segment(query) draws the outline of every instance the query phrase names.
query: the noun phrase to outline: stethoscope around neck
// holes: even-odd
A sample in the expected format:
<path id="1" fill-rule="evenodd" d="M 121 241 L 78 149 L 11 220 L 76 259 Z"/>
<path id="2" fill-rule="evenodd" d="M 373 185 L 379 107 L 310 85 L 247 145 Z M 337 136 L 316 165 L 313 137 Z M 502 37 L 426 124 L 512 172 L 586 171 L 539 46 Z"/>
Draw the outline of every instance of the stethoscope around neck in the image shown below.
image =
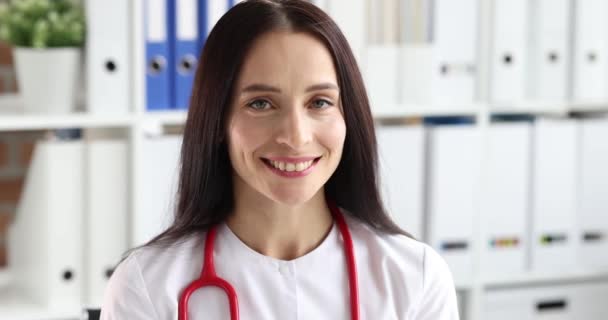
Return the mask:
<path id="1" fill-rule="evenodd" d="M 222 289 L 228 297 L 231 320 L 239 320 L 239 314 L 237 293 L 230 283 L 218 276 L 215 271 L 213 251 L 217 232 L 216 226 L 212 226 L 207 233 L 204 249 L 204 261 L 202 271 L 200 277 L 188 285 L 182 293 L 179 299 L 178 306 L 178 320 L 188 320 L 188 302 L 191 295 L 197 290 L 207 286 L 213 286 Z M 343 216 L 339 208 L 329 200 L 327 204 L 338 226 L 344 242 L 343 246 L 346 259 L 346 263 L 349 279 L 350 300 L 351 320 L 359 320 L 358 282 L 353 242 L 350 232 Z"/>

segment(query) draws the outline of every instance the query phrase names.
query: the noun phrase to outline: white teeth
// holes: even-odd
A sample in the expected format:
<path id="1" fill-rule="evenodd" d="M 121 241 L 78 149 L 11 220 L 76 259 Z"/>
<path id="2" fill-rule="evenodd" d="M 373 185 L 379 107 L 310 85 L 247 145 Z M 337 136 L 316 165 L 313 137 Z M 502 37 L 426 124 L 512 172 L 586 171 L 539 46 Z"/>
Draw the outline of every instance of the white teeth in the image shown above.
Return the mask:
<path id="1" fill-rule="evenodd" d="M 305 167 L 306 163 L 298 163 L 296 166 L 295 170 L 298 171 L 302 171 L 302 170 L 307 167 Z"/>
<path id="2" fill-rule="evenodd" d="M 295 171 L 299 172 L 307 169 L 313 164 L 313 160 L 305 161 L 307 162 L 292 163 L 288 163 L 270 160 L 270 164 L 274 167 L 282 171 L 292 172 Z"/>

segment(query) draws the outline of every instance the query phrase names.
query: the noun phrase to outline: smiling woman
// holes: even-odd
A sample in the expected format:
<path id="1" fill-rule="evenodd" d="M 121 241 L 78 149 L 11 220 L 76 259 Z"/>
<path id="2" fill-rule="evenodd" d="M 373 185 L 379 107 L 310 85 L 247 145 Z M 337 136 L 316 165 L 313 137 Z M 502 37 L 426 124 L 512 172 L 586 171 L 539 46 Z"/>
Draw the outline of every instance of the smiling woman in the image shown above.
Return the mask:
<path id="1" fill-rule="evenodd" d="M 129 253 L 110 280 L 101 319 L 209 319 L 237 319 L 239 314 L 251 319 L 458 319 L 455 292 L 452 277 L 444 261 L 428 246 L 411 238 L 391 220 L 380 199 L 377 183 L 377 152 L 373 121 L 365 89 L 356 62 L 345 38 L 331 18 L 308 2 L 297 0 L 252 0 L 239 3 L 221 18 L 208 37 L 197 72 L 183 141 L 178 202 L 173 225 L 146 245 Z"/>

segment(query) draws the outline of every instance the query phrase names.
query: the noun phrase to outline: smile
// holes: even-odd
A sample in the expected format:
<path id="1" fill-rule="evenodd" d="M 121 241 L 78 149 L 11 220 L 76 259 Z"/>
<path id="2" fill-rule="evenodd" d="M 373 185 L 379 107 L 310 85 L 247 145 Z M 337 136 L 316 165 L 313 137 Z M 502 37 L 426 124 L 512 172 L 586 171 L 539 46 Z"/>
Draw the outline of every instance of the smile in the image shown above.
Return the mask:
<path id="1" fill-rule="evenodd" d="M 271 159 L 261 158 L 265 165 L 275 173 L 281 176 L 288 177 L 297 177 L 304 176 L 310 173 L 315 166 L 317 164 L 321 157 L 317 157 L 305 161 L 299 160 L 293 160 L 283 161 Z"/>

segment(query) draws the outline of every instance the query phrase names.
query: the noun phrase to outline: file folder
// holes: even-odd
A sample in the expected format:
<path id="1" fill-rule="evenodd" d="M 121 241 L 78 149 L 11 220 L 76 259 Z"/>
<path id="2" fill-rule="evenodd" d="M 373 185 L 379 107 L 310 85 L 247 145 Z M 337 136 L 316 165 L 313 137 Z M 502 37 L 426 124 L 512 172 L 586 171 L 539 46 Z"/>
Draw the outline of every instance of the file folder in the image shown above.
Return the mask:
<path id="1" fill-rule="evenodd" d="M 84 173 L 83 144 L 80 140 L 72 141 L 47 141 L 36 143 L 15 218 L 15 223 L 9 230 L 9 267 L 14 276 L 12 285 L 15 293 L 51 311 L 80 310 L 82 303 L 84 278 L 83 253 L 84 248 L 82 243 L 83 235 L 84 186 L 83 177 Z"/>
<path id="2" fill-rule="evenodd" d="M 570 61 L 569 41 L 571 6 L 570 0 L 535 0 L 530 2 L 532 6 L 531 32 L 532 36 L 530 43 L 530 67 L 529 86 L 531 99 L 544 102 L 562 102 L 566 100 L 569 91 L 568 76 L 568 68 Z"/>
<path id="3" fill-rule="evenodd" d="M 175 0 L 174 18 L 176 35 L 175 36 L 174 50 L 175 64 L 173 69 L 174 73 L 175 98 L 176 100 L 173 106 L 177 109 L 187 109 L 191 95 L 195 72 L 198 64 L 200 41 L 200 37 L 198 33 L 199 27 L 198 4 L 198 0 Z"/>
<path id="4" fill-rule="evenodd" d="M 150 240 L 168 227 L 173 220 L 179 174 L 179 164 L 182 136 L 170 136 L 165 136 L 148 137 L 143 140 L 141 148 L 142 163 L 138 169 L 139 175 L 137 201 L 142 204 L 140 210 L 134 213 L 132 225 L 132 245 L 135 246 L 143 244 Z"/>
<path id="5" fill-rule="evenodd" d="M 577 180 L 578 158 L 577 126 L 574 121 L 563 119 L 542 119 L 536 121 L 533 130 L 532 213 L 531 244 L 532 270 L 539 272 L 562 271 L 575 268 L 577 264 L 576 252 L 579 241 L 576 236 Z"/>
<path id="6" fill-rule="evenodd" d="M 580 194 L 577 220 L 579 227 L 578 239 L 581 243 L 578 259 L 583 266 L 589 269 L 603 269 L 608 268 L 608 150 L 608 119 L 586 119 L 579 122 L 580 155 L 579 178 Z"/>
<path id="7" fill-rule="evenodd" d="M 477 127 L 470 125 L 433 125 L 428 128 L 428 141 L 427 161 L 429 168 L 427 172 L 427 219 L 426 223 L 427 241 L 444 257 L 457 281 L 468 281 L 472 279 L 474 242 L 473 219 L 478 201 L 478 188 L 480 156 L 479 132 Z"/>
<path id="8" fill-rule="evenodd" d="M 366 48 L 366 59 L 364 72 L 366 85 L 368 89 L 372 113 L 376 115 L 382 114 L 384 110 L 390 111 L 395 106 L 399 104 L 398 91 L 398 71 L 399 47 L 395 45 L 373 45 Z"/>
<path id="9" fill-rule="evenodd" d="M 389 213 L 398 225 L 417 239 L 422 239 L 424 170 L 424 141 L 425 135 L 423 126 L 380 126 L 376 129 L 377 133 L 381 189 L 383 201 Z"/>
<path id="10" fill-rule="evenodd" d="M 477 49 L 478 13 L 477 0 L 438 0 L 434 2 L 432 42 L 434 47 L 435 61 L 433 69 L 433 101 L 438 104 L 473 103 L 475 96 L 475 92 L 477 69 Z"/>
<path id="11" fill-rule="evenodd" d="M 579 290 L 579 286 L 573 285 L 566 285 L 562 286 L 556 286 L 532 288 L 494 290 L 484 293 L 484 295 L 481 319 L 504 320 L 510 320 L 514 319 L 523 320 L 553 320 L 592 319 L 577 316 L 577 295 Z"/>
<path id="12" fill-rule="evenodd" d="M 145 0 L 145 14 L 144 18 L 145 28 L 146 81 L 146 109 L 150 111 L 159 110 L 166 110 L 170 109 L 175 100 L 173 87 L 174 63 L 172 48 L 173 22 L 173 7 L 170 2 L 171 0 Z"/>
<path id="13" fill-rule="evenodd" d="M 86 48 L 87 100 L 87 108 L 90 113 L 114 114 L 118 113 L 125 114 L 129 111 L 131 86 L 129 50 L 130 46 L 129 38 L 130 18 L 129 1 L 119 0 L 87 0 L 86 4 L 87 34 Z"/>
<path id="14" fill-rule="evenodd" d="M 493 102 L 502 103 L 516 103 L 526 100 L 526 88 L 528 61 L 528 42 L 529 30 L 528 26 L 529 6 L 530 0 L 495 0 L 493 10 L 493 40 L 491 52 L 490 98 Z"/>
<path id="15" fill-rule="evenodd" d="M 487 165 L 486 186 L 484 190 L 484 197 L 480 200 L 482 205 L 481 218 L 482 241 L 481 248 L 481 272 L 485 275 L 497 275 L 520 274 L 526 271 L 528 263 L 527 258 L 529 243 L 527 236 L 530 186 L 529 184 L 531 155 L 531 124 L 523 122 L 517 123 L 493 123 L 488 129 L 486 161 Z"/>
<path id="16" fill-rule="evenodd" d="M 575 102 L 604 102 L 608 101 L 608 61 L 608 2 L 601 0 L 577 0 L 575 3 L 575 17 L 573 70 L 574 74 L 572 95 Z"/>
<path id="17" fill-rule="evenodd" d="M 127 235 L 127 229 L 129 209 L 128 170 L 127 142 L 122 139 L 92 139 L 85 144 L 86 176 L 86 182 L 85 243 L 86 247 L 84 253 L 86 272 L 86 289 L 85 304 L 89 307 L 101 307 L 106 286 L 109 279 L 122 256 L 128 248 Z"/>
<path id="18" fill-rule="evenodd" d="M 417 104 L 428 105 L 432 103 L 435 97 L 436 90 L 433 83 L 435 77 L 433 76 L 435 69 L 435 46 L 427 43 L 422 43 L 416 44 L 414 43 L 401 46 L 398 67 L 399 88 L 400 102 L 407 104 Z"/>
<path id="19" fill-rule="evenodd" d="M 364 51 L 366 44 L 366 24 L 361 22 L 366 20 L 366 4 L 365 0 L 336 1 L 332 0 L 327 2 L 327 12 L 337 24 L 342 32 L 345 36 L 348 42 L 358 64 L 362 65 L 364 57 Z"/>

